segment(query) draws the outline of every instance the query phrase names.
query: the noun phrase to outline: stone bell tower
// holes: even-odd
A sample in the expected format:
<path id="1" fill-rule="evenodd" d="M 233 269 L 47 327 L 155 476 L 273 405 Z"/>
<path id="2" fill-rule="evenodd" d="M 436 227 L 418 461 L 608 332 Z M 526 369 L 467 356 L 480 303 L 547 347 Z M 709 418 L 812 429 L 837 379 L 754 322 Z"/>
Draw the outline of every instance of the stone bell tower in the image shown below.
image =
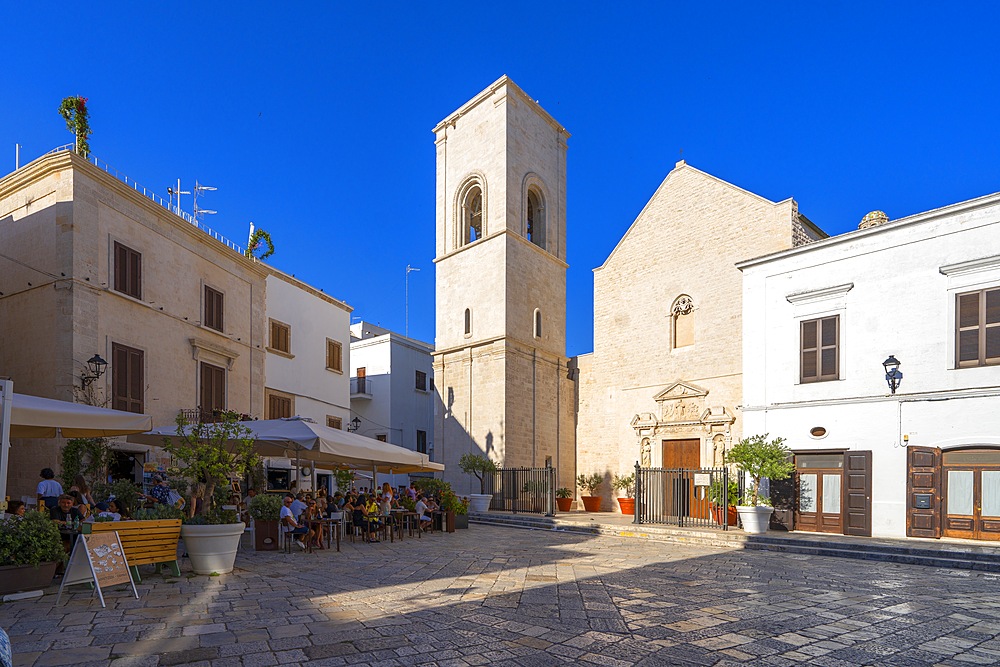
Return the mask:
<path id="1" fill-rule="evenodd" d="M 561 486 L 573 486 L 574 394 L 565 356 L 566 292 L 566 156 L 568 132 L 505 75 L 436 126 L 436 332 L 434 367 L 437 405 L 434 460 L 446 464 L 445 478 L 461 493 L 480 492 L 458 468 L 458 460 L 467 452 L 486 454 L 500 466 L 557 467 Z"/>

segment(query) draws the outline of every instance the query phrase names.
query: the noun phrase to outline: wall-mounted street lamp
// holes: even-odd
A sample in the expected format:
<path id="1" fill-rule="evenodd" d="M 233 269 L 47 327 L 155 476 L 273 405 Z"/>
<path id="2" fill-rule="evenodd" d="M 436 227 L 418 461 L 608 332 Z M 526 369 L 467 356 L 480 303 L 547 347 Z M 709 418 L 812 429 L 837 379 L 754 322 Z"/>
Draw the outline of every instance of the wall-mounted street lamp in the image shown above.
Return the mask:
<path id="1" fill-rule="evenodd" d="M 885 370 L 885 379 L 893 395 L 901 383 L 903 375 L 899 370 L 900 363 L 892 354 L 882 363 Z"/>
<path id="2" fill-rule="evenodd" d="M 348 422 L 347 429 L 348 432 L 355 432 L 360 428 L 361 421 L 357 416 Z"/>
<path id="3" fill-rule="evenodd" d="M 108 363 L 96 353 L 88 362 L 89 374 L 85 372 L 81 374 L 82 386 L 85 388 L 104 375 Z"/>

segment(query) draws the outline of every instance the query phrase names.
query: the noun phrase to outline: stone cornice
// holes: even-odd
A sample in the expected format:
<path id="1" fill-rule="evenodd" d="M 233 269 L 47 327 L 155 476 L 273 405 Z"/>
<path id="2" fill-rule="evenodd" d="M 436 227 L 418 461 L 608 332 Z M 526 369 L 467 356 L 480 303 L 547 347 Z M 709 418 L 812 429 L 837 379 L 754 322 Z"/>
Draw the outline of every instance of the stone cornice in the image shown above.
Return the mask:
<path id="1" fill-rule="evenodd" d="M 993 270 L 1000 269 L 1000 255 L 996 255 L 942 266 L 939 269 L 940 273 L 946 276 L 971 274 Z"/>
<path id="2" fill-rule="evenodd" d="M 233 363 L 239 355 L 239 352 L 233 351 L 227 348 L 202 338 L 192 337 L 188 340 L 192 348 L 193 356 L 196 361 L 200 360 L 202 351 L 214 354 L 226 359 L 228 370 L 232 370 Z"/>
<path id="3" fill-rule="evenodd" d="M 491 98 L 496 92 L 505 87 L 508 95 L 513 94 L 531 107 L 555 130 L 566 138 L 571 136 L 569 132 L 541 107 L 539 103 L 531 98 L 505 74 L 489 86 L 437 124 L 432 131 L 436 134 L 450 125 L 454 126 L 458 120 L 478 105 Z"/>
<path id="4" fill-rule="evenodd" d="M 512 230 L 505 228 L 491 233 L 479 240 L 462 246 L 443 255 L 437 257 L 432 260 L 435 264 L 448 258 L 453 257 L 460 253 L 470 249 L 478 247 L 482 244 L 494 239 L 509 235 L 531 246 L 534 251 L 541 253 L 547 258 L 556 263 L 563 269 L 568 269 L 570 265 L 557 256 L 537 246 Z"/>
<path id="5" fill-rule="evenodd" d="M 35 160 L 0 179 L 0 199 L 7 198 L 25 187 L 32 182 L 40 180 L 52 173 L 64 170 L 73 166 L 69 151 L 64 151 L 43 156 Z M 7 215 L 8 211 L 0 211 L 0 217 Z"/>
<path id="6" fill-rule="evenodd" d="M 788 302 L 793 304 L 804 303 L 811 303 L 843 296 L 854 287 L 854 282 L 817 289 L 800 291 L 787 294 L 785 298 Z"/>

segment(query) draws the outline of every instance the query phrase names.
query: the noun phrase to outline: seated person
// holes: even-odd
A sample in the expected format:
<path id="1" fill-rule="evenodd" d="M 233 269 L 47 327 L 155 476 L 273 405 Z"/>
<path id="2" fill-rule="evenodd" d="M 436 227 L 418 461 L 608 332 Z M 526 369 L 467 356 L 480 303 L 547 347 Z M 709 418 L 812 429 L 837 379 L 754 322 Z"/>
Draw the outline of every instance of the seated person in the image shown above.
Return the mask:
<path id="1" fill-rule="evenodd" d="M 294 498 L 291 506 L 291 510 L 297 521 L 307 506 L 305 499 L 305 495 L 303 492 L 299 492 Z"/>
<path id="2" fill-rule="evenodd" d="M 416 502 L 415 511 L 418 515 L 420 530 L 428 530 L 432 522 L 429 509 L 422 494 L 418 493 Z"/>
<path id="3" fill-rule="evenodd" d="M 315 521 L 320 521 L 323 517 L 316 500 L 309 500 L 307 507 L 303 513 L 302 518 L 302 522 L 310 527 L 311 544 L 315 547 L 323 549 L 323 523 L 311 523 Z"/>
<path id="4" fill-rule="evenodd" d="M 24 516 L 26 510 L 26 506 L 24 502 L 19 500 L 9 501 L 7 509 L 7 515 L 16 516 Z"/>
<path id="5" fill-rule="evenodd" d="M 76 522 L 82 522 L 84 517 L 76 506 L 74 506 L 74 500 L 72 496 L 68 494 L 62 494 L 58 498 L 56 507 L 49 510 L 50 518 L 60 524 L 65 525 L 70 525 Z"/>
<path id="6" fill-rule="evenodd" d="M 121 521 L 122 517 L 117 504 L 113 499 L 107 502 L 98 503 L 96 507 L 97 513 L 97 518 L 106 519 L 113 521 Z"/>
<path id="7" fill-rule="evenodd" d="M 295 542 L 301 549 L 305 549 L 306 545 L 300 536 L 305 535 L 307 540 L 312 537 L 308 527 L 299 523 L 291 508 L 295 499 L 293 495 L 289 494 L 284 497 L 284 501 L 279 516 L 280 525 L 283 532 L 291 532 L 295 537 Z"/>
<path id="8" fill-rule="evenodd" d="M 365 513 L 368 523 L 369 542 L 375 543 L 379 541 L 377 538 L 377 532 L 383 523 L 380 517 L 380 509 L 378 499 L 375 495 L 371 495 L 365 507 Z"/>
<path id="9" fill-rule="evenodd" d="M 73 503 L 83 518 L 85 519 L 89 517 L 91 513 L 89 504 L 86 503 L 82 495 L 79 491 L 72 490 L 67 493 L 73 498 Z"/>

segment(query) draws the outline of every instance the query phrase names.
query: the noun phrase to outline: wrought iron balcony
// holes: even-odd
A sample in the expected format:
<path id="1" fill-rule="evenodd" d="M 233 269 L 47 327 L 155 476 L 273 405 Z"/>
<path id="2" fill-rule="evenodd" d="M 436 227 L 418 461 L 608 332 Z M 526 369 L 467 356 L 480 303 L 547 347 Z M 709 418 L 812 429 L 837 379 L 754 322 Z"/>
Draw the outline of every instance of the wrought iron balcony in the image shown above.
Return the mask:
<path id="1" fill-rule="evenodd" d="M 350 379 L 350 392 L 351 398 L 363 398 L 372 399 L 372 382 L 370 378 L 364 377 L 356 377 Z"/>

